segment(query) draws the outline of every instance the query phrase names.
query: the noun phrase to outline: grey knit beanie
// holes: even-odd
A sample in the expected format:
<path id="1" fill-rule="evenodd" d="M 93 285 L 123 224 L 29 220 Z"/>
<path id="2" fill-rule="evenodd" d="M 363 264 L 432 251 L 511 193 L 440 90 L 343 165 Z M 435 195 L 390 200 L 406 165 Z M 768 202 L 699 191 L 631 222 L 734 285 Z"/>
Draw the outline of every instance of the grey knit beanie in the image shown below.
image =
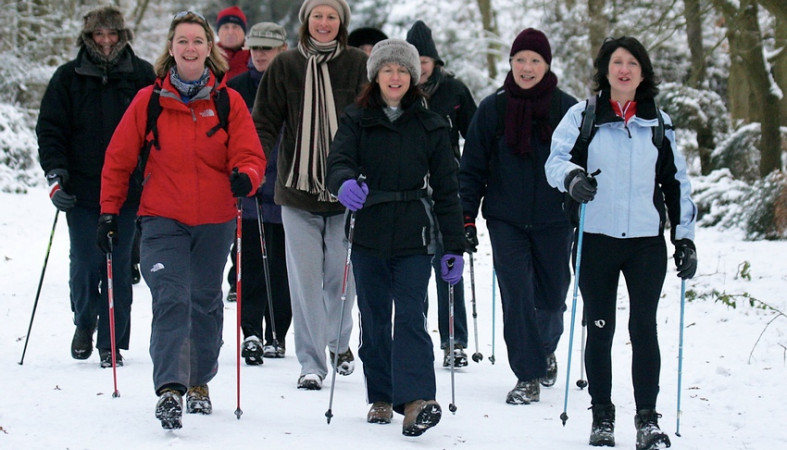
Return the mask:
<path id="1" fill-rule="evenodd" d="M 400 39 L 391 38 L 380 41 L 375 44 L 367 61 L 367 75 L 370 81 L 374 80 L 378 72 L 383 65 L 387 63 L 395 63 L 404 66 L 409 72 L 411 76 L 411 86 L 417 85 L 421 75 L 419 55 L 417 50 L 412 44 Z"/>

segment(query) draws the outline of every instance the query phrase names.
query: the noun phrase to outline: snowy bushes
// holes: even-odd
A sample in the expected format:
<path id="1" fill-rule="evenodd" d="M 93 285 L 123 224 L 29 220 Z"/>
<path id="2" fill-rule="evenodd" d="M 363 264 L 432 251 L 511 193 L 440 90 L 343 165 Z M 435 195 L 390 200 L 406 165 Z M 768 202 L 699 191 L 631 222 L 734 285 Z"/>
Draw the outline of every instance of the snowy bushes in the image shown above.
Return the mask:
<path id="1" fill-rule="evenodd" d="M 37 153 L 37 141 L 32 128 L 28 125 L 32 120 L 24 116 L 17 107 L 0 102 L 0 191 L 12 193 L 25 193 L 28 187 L 42 183 L 43 176 L 34 157 Z"/>

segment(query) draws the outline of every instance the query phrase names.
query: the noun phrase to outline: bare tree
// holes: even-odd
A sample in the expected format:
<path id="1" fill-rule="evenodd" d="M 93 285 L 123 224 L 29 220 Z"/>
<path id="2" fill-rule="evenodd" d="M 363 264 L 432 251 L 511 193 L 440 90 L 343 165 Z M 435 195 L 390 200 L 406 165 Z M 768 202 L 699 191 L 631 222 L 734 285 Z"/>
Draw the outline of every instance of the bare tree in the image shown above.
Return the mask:
<path id="1" fill-rule="evenodd" d="M 686 30 L 687 40 L 691 56 L 691 72 L 687 83 L 688 87 L 697 88 L 705 81 L 706 71 L 706 57 L 703 44 L 702 33 L 702 21 L 700 4 L 700 0 L 684 0 L 685 9 L 684 14 L 686 21 Z"/>
<path id="2" fill-rule="evenodd" d="M 478 5 L 482 20 L 482 28 L 485 36 L 496 36 L 499 34 L 494 19 L 494 12 L 491 4 L 491 0 L 477 0 Z M 497 54 L 499 53 L 499 49 L 495 48 L 494 40 L 490 39 L 486 39 L 487 45 L 487 50 L 486 54 L 488 73 L 489 79 L 495 80 L 497 76 Z"/>

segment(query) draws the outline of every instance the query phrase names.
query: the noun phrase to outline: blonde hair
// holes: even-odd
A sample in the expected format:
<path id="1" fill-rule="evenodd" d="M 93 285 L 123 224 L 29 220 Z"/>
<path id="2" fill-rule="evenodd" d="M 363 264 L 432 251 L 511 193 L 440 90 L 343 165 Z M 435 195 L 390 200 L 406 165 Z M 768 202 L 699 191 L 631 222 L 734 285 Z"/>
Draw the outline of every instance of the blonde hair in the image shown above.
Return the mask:
<path id="1" fill-rule="evenodd" d="M 213 30 L 204 18 L 200 14 L 189 11 L 184 14 L 178 13 L 172 21 L 170 25 L 164 49 L 162 53 L 157 59 L 154 68 L 157 77 L 162 78 L 166 76 L 171 68 L 176 65 L 174 58 L 170 55 L 170 51 L 174 37 L 176 27 L 183 23 L 191 23 L 201 25 L 206 34 L 207 40 L 211 47 L 210 51 L 205 62 L 206 66 L 211 70 L 216 77 L 221 77 L 228 69 L 228 65 L 220 50 L 216 44 L 216 39 Z"/>

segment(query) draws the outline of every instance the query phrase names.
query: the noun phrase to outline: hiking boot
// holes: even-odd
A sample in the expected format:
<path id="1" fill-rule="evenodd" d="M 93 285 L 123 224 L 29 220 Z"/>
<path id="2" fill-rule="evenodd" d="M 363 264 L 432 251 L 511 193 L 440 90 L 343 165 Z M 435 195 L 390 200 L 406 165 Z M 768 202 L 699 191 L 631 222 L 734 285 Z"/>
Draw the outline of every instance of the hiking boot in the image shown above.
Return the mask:
<path id="1" fill-rule="evenodd" d="M 547 356 L 547 369 L 546 376 L 540 379 L 541 385 L 545 387 L 550 387 L 554 386 L 557 380 L 558 371 L 557 361 L 554 352 Z"/>
<path id="2" fill-rule="evenodd" d="M 108 368 L 112 367 L 112 355 L 111 350 L 107 349 L 99 349 L 100 363 L 100 368 Z M 119 350 L 116 350 L 115 361 L 117 367 L 121 367 L 125 364 Z"/>
<path id="3" fill-rule="evenodd" d="M 403 435 L 408 436 L 420 436 L 428 429 L 435 426 L 440 420 L 441 416 L 441 409 L 439 404 L 434 400 L 416 400 L 405 404 L 404 412 L 405 414 L 403 422 Z"/>
<path id="4" fill-rule="evenodd" d="M 595 405 L 591 406 L 593 419 L 589 443 L 592 446 L 604 446 L 615 447 L 614 433 L 615 413 L 615 407 L 612 403 L 607 405 Z"/>
<path id="5" fill-rule="evenodd" d="M 138 284 L 141 280 L 141 275 L 139 267 L 139 264 L 132 264 L 131 269 L 131 278 L 132 284 Z"/>
<path id="6" fill-rule="evenodd" d="M 652 409 L 646 410 L 639 410 L 635 416 L 635 426 L 637 430 L 636 445 L 636 450 L 646 450 L 661 449 L 670 447 L 671 443 L 667 434 L 661 431 L 658 424 L 658 419 L 662 416 Z"/>
<path id="7" fill-rule="evenodd" d="M 465 367 L 468 365 L 468 361 L 467 356 L 464 350 L 464 346 L 460 344 L 456 344 L 454 347 L 454 367 Z M 444 354 L 443 367 L 451 367 L 451 360 L 450 347 L 444 348 Z"/>
<path id="8" fill-rule="evenodd" d="M 263 348 L 263 357 L 268 358 L 283 358 L 285 354 L 285 349 L 284 345 L 280 344 L 278 346 L 271 344 L 266 344 Z"/>
<path id="9" fill-rule="evenodd" d="M 313 374 L 306 374 L 300 376 L 298 380 L 298 389 L 311 390 L 320 390 L 322 386 L 322 379 L 319 375 Z"/>
<path id="10" fill-rule="evenodd" d="M 231 286 L 227 295 L 226 300 L 228 302 L 237 302 L 237 297 L 236 288 L 233 284 L 233 286 Z"/>
<path id="11" fill-rule="evenodd" d="M 246 365 L 263 365 L 263 348 L 262 341 L 256 336 L 252 335 L 246 338 L 245 338 L 242 344 L 241 356 L 244 357 Z"/>
<path id="12" fill-rule="evenodd" d="M 393 415 L 392 404 L 387 402 L 378 401 L 373 403 L 367 415 L 367 423 L 387 424 L 391 423 Z"/>
<path id="13" fill-rule="evenodd" d="M 338 374 L 342 375 L 347 376 L 353 373 L 354 369 L 354 358 L 353 354 L 349 348 L 346 352 L 339 354 L 335 369 Z M 329 351 L 330 355 L 331 364 L 333 365 L 334 361 L 334 353 Z"/>
<path id="14" fill-rule="evenodd" d="M 208 415 L 212 413 L 212 404 L 209 395 L 209 390 L 207 384 L 190 387 L 188 390 L 186 396 L 186 412 L 189 414 L 201 414 Z"/>
<path id="15" fill-rule="evenodd" d="M 507 394 L 506 403 L 516 405 L 526 405 L 540 400 L 540 384 L 538 379 L 527 381 L 518 381 L 514 389 L 513 389 Z"/>
<path id="16" fill-rule="evenodd" d="M 93 341 L 92 339 L 94 328 L 85 329 L 77 327 L 74 334 L 71 345 L 71 352 L 72 358 L 80 360 L 88 359 L 92 353 L 93 347 Z"/>
<path id="17" fill-rule="evenodd" d="M 176 389 L 164 389 L 160 395 L 156 406 L 155 413 L 156 418 L 161 421 L 162 428 L 169 430 L 182 428 L 182 412 L 183 404 L 182 395 Z"/>

